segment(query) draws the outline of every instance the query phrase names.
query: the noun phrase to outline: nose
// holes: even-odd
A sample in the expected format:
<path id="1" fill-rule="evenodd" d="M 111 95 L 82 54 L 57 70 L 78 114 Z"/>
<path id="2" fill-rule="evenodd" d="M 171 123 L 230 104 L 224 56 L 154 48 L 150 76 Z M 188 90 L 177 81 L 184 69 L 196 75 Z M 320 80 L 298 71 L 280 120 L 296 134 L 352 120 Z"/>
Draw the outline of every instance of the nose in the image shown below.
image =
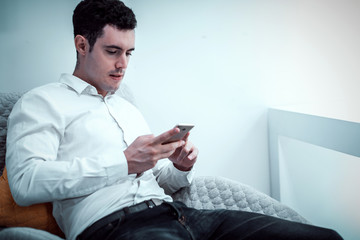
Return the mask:
<path id="1" fill-rule="evenodd" d="M 117 60 L 115 63 L 115 68 L 118 69 L 126 69 L 128 64 L 128 59 L 126 55 L 124 54 L 122 54 Z"/>

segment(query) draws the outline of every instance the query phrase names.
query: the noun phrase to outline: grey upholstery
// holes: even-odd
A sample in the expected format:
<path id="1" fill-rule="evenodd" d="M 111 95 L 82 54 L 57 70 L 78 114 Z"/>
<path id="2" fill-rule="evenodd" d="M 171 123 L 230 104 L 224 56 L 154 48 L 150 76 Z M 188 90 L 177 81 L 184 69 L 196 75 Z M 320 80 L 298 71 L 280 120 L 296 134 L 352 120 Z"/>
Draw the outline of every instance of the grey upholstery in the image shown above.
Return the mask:
<path id="1" fill-rule="evenodd" d="M 48 232 L 32 228 L 22 227 L 14 227 L 10 228 L 6 228 L 0 231 L 0 240 L 63 240 L 63 239 L 55 235 Z"/>
<path id="2" fill-rule="evenodd" d="M 176 200 L 182 201 L 184 203 L 188 206 L 200 209 L 222 209 L 239 210 L 259 213 L 280 218 L 303 223 L 307 223 L 309 222 L 292 209 L 265 194 L 258 191 L 250 186 L 225 178 L 217 176 L 200 176 L 195 178 L 191 185 L 176 192 L 172 197 Z"/>
<path id="3" fill-rule="evenodd" d="M 7 124 L 7 119 L 11 111 L 13 106 L 22 94 L 23 93 L 0 93 L 0 174 L 1 176 L 4 167 L 5 161 L 6 142 Z"/>
<path id="4" fill-rule="evenodd" d="M 217 209 L 221 208 L 232 209 L 261 213 L 285 219 L 304 223 L 308 223 L 306 220 L 293 210 L 264 194 L 247 185 L 221 177 L 196 177 L 190 187 L 181 189 L 173 195 L 174 200 L 178 200 L 183 202 L 190 207 L 201 209 Z M 4 166 L 5 154 L 5 147 L 7 127 L 7 119 L 14 104 L 22 94 L 20 93 L 0 93 L 0 171 L 2 172 Z M 0 231 L 0 240 L 5 239 L 27 239 L 40 240 L 44 239 L 53 240 L 59 240 L 60 238 L 44 231 L 28 228 L 6 228 Z M 119 92 L 127 99 L 133 100 L 131 93 L 127 88 Z"/>

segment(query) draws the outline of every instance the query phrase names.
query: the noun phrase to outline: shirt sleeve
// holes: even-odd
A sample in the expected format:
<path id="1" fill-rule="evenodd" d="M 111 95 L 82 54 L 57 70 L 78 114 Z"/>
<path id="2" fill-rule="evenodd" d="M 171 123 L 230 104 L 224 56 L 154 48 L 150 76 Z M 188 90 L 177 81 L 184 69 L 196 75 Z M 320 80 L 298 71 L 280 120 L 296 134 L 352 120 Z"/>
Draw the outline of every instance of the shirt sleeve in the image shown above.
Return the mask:
<path id="1" fill-rule="evenodd" d="M 26 206 L 38 203 L 71 198 L 88 195 L 99 189 L 111 184 L 128 175 L 127 161 L 121 148 L 111 154 L 113 158 L 117 158 L 117 161 L 110 161 L 106 155 L 93 157 L 75 157 L 71 159 L 59 159 L 57 155 L 60 143 L 65 133 L 65 127 L 64 120 L 56 106 L 43 95 L 37 94 L 25 94 L 14 107 L 9 117 L 8 122 L 6 161 L 10 188 L 15 201 L 22 206 Z"/>
<path id="2" fill-rule="evenodd" d="M 170 160 L 166 159 L 164 159 L 159 161 L 155 167 L 153 168 L 153 172 L 156 177 L 157 181 L 162 188 L 164 189 L 165 193 L 170 195 L 175 192 L 181 188 L 185 187 L 190 185 L 193 179 L 194 175 L 194 167 L 189 171 L 182 171 L 177 169 Z"/>

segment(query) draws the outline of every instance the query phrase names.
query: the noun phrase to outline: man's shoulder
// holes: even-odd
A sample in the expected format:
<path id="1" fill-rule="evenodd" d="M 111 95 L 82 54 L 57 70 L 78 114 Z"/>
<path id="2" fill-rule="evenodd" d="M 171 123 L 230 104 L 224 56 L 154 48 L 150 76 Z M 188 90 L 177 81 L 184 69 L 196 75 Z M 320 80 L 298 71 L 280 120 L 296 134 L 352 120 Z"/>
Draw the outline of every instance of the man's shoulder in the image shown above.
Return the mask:
<path id="1" fill-rule="evenodd" d="M 31 106 L 36 107 L 36 105 L 39 109 L 46 105 L 57 105 L 62 102 L 66 99 L 67 99 L 70 91 L 69 91 L 64 84 L 57 82 L 52 82 L 54 83 L 50 83 L 40 86 L 36 87 L 23 94 L 17 103 L 25 107 L 29 107 Z"/>
<path id="2" fill-rule="evenodd" d="M 48 93 L 46 92 L 51 92 L 56 91 L 62 88 L 62 84 L 58 82 L 53 82 L 51 83 L 47 83 L 47 84 L 36 87 L 30 90 L 26 93 L 24 94 L 30 95 L 35 94 L 33 95 Z"/>
<path id="3" fill-rule="evenodd" d="M 63 107 L 58 104 L 62 102 L 59 93 L 62 87 L 60 83 L 49 83 L 32 89 L 22 95 L 19 100 L 15 103 L 10 114 L 9 121 L 17 116 L 23 117 L 24 114 L 28 116 L 48 116 L 56 112 L 60 112 Z"/>
<path id="4" fill-rule="evenodd" d="M 48 98 L 53 99 L 51 98 L 56 98 L 65 96 L 70 92 L 68 88 L 65 84 L 58 82 L 53 82 L 40 86 L 36 87 L 30 90 L 23 95 L 26 97 L 33 97 Z"/>

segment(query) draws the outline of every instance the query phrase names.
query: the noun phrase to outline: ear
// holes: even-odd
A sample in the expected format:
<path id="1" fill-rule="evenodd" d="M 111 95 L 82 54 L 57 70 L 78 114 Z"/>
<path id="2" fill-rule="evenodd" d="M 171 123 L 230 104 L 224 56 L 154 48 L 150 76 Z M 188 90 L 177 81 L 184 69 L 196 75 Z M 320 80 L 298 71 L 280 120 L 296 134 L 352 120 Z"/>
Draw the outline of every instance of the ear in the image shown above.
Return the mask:
<path id="1" fill-rule="evenodd" d="M 80 35 L 76 35 L 75 40 L 74 38 L 75 47 L 77 51 L 80 55 L 85 55 L 87 50 L 88 44 L 87 45 L 87 40 L 84 36 Z"/>

